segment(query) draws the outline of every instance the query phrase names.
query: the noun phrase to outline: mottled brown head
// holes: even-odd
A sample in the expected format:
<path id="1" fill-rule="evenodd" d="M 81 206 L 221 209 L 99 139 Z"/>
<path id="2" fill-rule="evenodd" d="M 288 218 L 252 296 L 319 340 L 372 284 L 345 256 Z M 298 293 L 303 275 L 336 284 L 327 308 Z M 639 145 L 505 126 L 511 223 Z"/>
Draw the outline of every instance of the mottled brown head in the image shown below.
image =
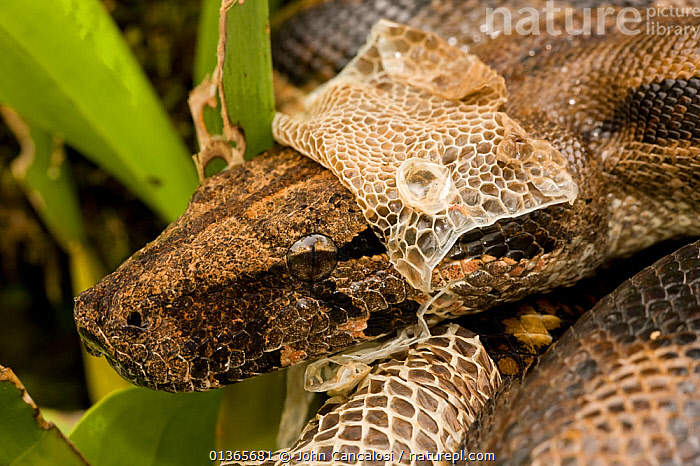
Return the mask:
<path id="1" fill-rule="evenodd" d="M 75 309 L 75 322 L 89 352 L 106 358 L 123 377 L 139 385 L 167 391 L 194 391 L 218 387 L 344 349 L 356 343 L 378 337 L 416 322 L 416 312 L 427 297 L 411 287 L 391 265 L 384 247 L 367 224 L 352 196 L 329 171 L 290 149 L 278 149 L 206 180 L 193 196 L 185 213 L 154 241 L 128 259 L 118 270 L 79 296 Z M 552 269 L 561 282 L 561 272 L 542 265 L 543 259 L 562 249 L 570 230 L 556 225 L 574 225 L 571 216 L 582 218 L 583 201 L 572 208 L 556 206 L 472 231 L 457 243 L 434 273 L 437 280 L 460 280 L 442 317 L 485 309 L 524 294 L 512 284 L 525 281 L 530 289 L 551 288 Z"/>
<path id="2" fill-rule="evenodd" d="M 116 272 L 79 296 L 75 309 L 75 322 L 90 354 L 104 355 L 121 375 L 136 384 L 169 391 L 207 390 L 349 346 L 353 341 L 372 338 L 414 321 L 417 305 L 415 293 L 391 267 L 383 247 L 367 225 L 351 195 L 328 170 L 289 149 L 278 150 L 206 180 L 193 197 L 186 212 L 159 237 L 125 262 Z"/>
<path id="3" fill-rule="evenodd" d="M 352 196 L 331 172 L 290 149 L 278 149 L 206 180 L 193 196 L 185 213 L 154 241 L 128 259 L 118 270 L 79 296 L 75 309 L 75 322 L 89 352 L 104 356 L 123 377 L 137 384 L 160 390 L 187 391 L 212 389 L 347 348 L 356 343 L 373 339 L 416 322 L 416 310 L 428 298 L 415 289 L 392 267 L 382 244 L 367 223 Z M 470 232 L 460 239 L 437 267 L 433 279 L 455 281 L 452 292 L 444 297 L 431 321 L 488 308 L 521 297 L 525 290 L 542 290 L 592 271 L 595 263 L 574 269 L 573 277 L 560 271 L 568 257 L 561 254 L 574 229 L 581 230 L 580 222 L 595 223 L 590 204 L 583 199 L 572 206 L 554 206 Z M 588 241 L 579 246 L 569 245 L 566 251 L 575 256 Z"/>

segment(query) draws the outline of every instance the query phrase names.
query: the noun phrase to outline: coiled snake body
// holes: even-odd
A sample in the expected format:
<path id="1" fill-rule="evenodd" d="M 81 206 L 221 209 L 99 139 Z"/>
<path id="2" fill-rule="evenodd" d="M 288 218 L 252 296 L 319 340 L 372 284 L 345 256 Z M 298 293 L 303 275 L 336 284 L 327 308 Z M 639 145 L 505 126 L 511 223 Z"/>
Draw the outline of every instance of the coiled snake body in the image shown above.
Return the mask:
<path id="1" fill-rule="evenodd" d="M 194 195 L 185 214 L 153 242 L 130 258 L 113 274 L 79 297 L 75 311 L 76 323 L 89 351 L 106 356 L 120 374 L 138 384 L 169 391 L 206 390 L 347 348 L 353 343 L 374 339 L 416 322 L 418 307 L 431 299 L 430 293 L 414 288 L 392 265 L 381 242 L 382 228 L 369 226 L 351 193 L 328 171 L 288 149 L 275 149 L 265 156 L 206 180 Z M 700 44 L 690 28 L 677 35 L 623 34 L 609 17 L 593 20 L 593 27 L 606 25 L 606 35 L 575 36 L 544 34 L 519 37 L 504 35 L 480 45 L 486 36 L 473 27 L 466 36 L 446 35 L 449 44 L 459 39 L 505 79 L 509 99 L 500 108 L 534 138 L 546 140 L 564 156 L 579 193 L 572 204 L 557 204 L 470 230 L 459 238 L 432 273 L 432 283 L 453 283 L 450 301 L 428 319 L 431 324 L 443 318 L 477 312 L 540 291 L 574 283 L 617 257 L 628 255 L 663 239 L 700 234 Z M 319 440 L 349 447 L 366 440 L 374 448 L 456 448 L 467 438 L 469 451 L 496 450 L 499 462 L 518 464 L 556 459 L 559 463 L 646 459 L 679 463 L 699 460 L 700 246 L 696 242 L 630 281 L 585 317 L 525 380 L 507 384 L 484 416 L 494 415 L 495 423 L 479 420 L 465 438 L 465 416 L 430 421 L 445 410 L 408 403 L 403 412 L 380 416 L 387 404 L 371 407 L 372 393 L 426 399 L 413 389 L 403 390 L 390 379 L 360 387 L 364 401 L 308 427 L 297 448 L 305 448 Z M 496 386 L 494 375 L 476 373 L 466 376 L 425 375 L 454 407 L 464 386 L 475 383 L 482 404 Z M 482 354 L 465 343 L 437 343 L 457 348 L 458 358 Z M 692 19 L 665 18 L 658 24 L 692 26 Z M 454 27 L 457 5 L 433 2 L 451 14 Z M 420 424 L 420 428 L 400 430 L 400 418 Z M 505 406 L 527 415 L 497 414 Z M 440 333 L 470 338 L 459 331 L 442 329 Z M 467 4 L 479 19 L 484 7 Z M 351 119 L 336 131 L 354 131 Z M 428 357 L 428 367 L 440 366 Z"/>

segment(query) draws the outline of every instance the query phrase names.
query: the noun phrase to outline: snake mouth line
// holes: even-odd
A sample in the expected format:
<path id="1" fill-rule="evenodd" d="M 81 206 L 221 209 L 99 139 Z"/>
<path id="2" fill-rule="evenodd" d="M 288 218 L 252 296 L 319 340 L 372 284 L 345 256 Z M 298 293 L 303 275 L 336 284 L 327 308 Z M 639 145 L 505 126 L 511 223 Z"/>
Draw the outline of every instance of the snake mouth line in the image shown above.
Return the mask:
<path id="1" fill-rule="evenodd" d="M 92 356 L 97 357 L 107 356 L 111 352 L 112 348 L 101 329 L 90 326 L 80 325 L 80 322 L 76 322 L 78 332 L 82 339 L 86 352 Z"/>

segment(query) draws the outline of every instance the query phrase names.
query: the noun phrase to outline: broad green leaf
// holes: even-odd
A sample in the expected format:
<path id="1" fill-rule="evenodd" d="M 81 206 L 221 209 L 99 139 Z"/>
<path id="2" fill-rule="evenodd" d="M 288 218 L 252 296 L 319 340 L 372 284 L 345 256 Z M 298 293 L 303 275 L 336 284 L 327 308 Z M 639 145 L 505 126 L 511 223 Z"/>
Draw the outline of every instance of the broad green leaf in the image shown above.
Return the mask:
<path id="1" fill-rule="evenodd" d="M 174 129 L 152 89 L 112 20 L 97 0 L 44 0 L 40 2 L 21 0 L 2 0 L 0 7 L 0 101 L 15 109 L 33 126 L 61 135 L 69 143 L 111 173 L 165 219 L 173 221 L 182 211 L 198 181 L 185 146 Z"/>
<path id="2" fill-rule="evenodd" d="M 252 1 L 231 3 L 227 10 L 226 39 L 224 45 L 223 84 L 228 116 L 232 124 L 242 128 L 246 142 L 245 158 L 249 159 L 273 145 L 271 124 L 274 114 L 274 102 L 268 9 L 266 1 Z M 219 39 L 219 16 L 222 0 L 203 0 L 199 26 L 199 35 L 195 60 L 194 81 L 200 83 L 207 74 L 213 75 L 217 62 L 217 46 Z M 209 134 L 223 134 L 223 124 L 218 112 L 205 107 L 204 118 Z"/>
<path id="3" fill-rule="evenodd" d="M 208 454 L 214 450 L 215 429 L 218 409 L 222 394 L 221 390 L 202 393 L 176 394 L 157 392 L 147 389 L 133 387 L 112 393 L 90 409 L 71 434 L 70 438 L 90 462 L 97 466 L 123 465 L 138 466 L 164 465 L 180 466 L 212 465 Z"/>
<path id="4" fill-rule="evenodd" d="M 11 370 L 0 366 L 0 464 L 14 466 L 34 465 L 39 466 L 50 466 L 58 464 L 68 466 L 79 465 L 84 466 L 88 464 L 78 451 L 53 424 L 47 423 L 42 417 L 37 407 L 28 396 L 24 387 Z"/>
<path id="5" fill-rule="evenodd" d="M 212 74 L 215 68 L 217 62 L 216 51 L 218 41 L 219 23 L 219 12 L 221 5 L 221 0 L 202 0 L 199 22 L 194 64 L 194 82 L 199 83 L 204 79 L 207 74 Z M 276 11 L 280 9 L 283 0 L 269 0 L 269 12 L 270 16 L 274 15 Z"/>
<path id="6" fill-rule="evenodd" d="M 249 159 L 273 146 L 271 125 L 275 110 L 272 77 L 272 65 L 270 39 L 270 27 L 267 1 L 247 1 L 241 3 L 235 2 L 228 11 L 225 48 L 225 57 L 223 69 L 223 83 L 228 115 L 231 122 L 243 128 L 246 142 L 245 158 Z"/>
<path id="7" fill-rule="evenodd" d="M 53 424 L 62 432 L 71 432 L 85 413 L 85 410 L 65 410 L 58 408 L 53 408 L 42 406 L 40 409 L 42 416 L 45 420 Z"/>

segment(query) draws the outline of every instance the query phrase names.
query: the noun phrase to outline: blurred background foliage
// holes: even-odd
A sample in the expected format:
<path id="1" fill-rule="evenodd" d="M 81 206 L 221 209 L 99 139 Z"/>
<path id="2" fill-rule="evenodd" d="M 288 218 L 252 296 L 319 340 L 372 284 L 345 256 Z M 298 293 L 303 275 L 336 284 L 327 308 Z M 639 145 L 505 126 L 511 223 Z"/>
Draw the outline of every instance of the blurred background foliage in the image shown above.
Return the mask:
<path id="1" fill-rule="evenodd" d="M 215 447 L 273 449 L 285 391 L 285 373 L 275 373 L 208 394 L 174 395 L 133 388 L 116 392 L 81 416 L 76 414 L 116 388 L 127 385 L 101 359 L 87 358 L 84 365 L 72 315 L 73 297 L 119 266 L 131 254 L 153 239 L 181 212 L 195 185 L 196 174 L 187 154 L 197 152 L 194 129 L 187 102 L 188 94 L 206 72 L 214 71 L 220 0 L 52 0 L 45 4 L 25 4 L 19 0 L 10 0 L 0 8 L 0 47 L 6 52 L 0 62 L 13 71 L 0 78 L 0 104 L 15 106 L 21 116 L 4 107 L 0 127 L 0 363 L 14 371 L 43 412 L 66 433 L 81 419 L 70 438 L 94 464 L 121 464 L 126 454 L 132 464 L 194 464 L 206 459 L 202 451 Z M 239 3 L 237 14 L 248 18 L 229 16 L 229 37 L 224 82 L 228 99 L 252 115 L 251 124 L 229 106 L 230 118 L 261 137 L 247 147 L 256 153 L 272 143 L 269 126 L 273 109 L 266 3 Z M 28 445 L 24 460 L 45 456 L 62 441 L 54 437 L 51 447 L 31 439 L 47 437 L 40 427 L 33 434 L 29 415 L 26 434 L 18 435 Z M 0 380 L 0 392 L 7 395 L 0 412 L 31 413 L 20 396 L 23 386 Z M 252 73 L 244 54 L 266 56 Z M 0 417 L 0 428 L 13 430 L 14 420 Z M 49 15 L 41 28 L 32 19 L 40 13 Z M 0 442 L 0 452 L 13 442 L 12 435 Z M 158 95 L 153 95 L 139 68 L 139 64 Z M 281 2 L 270 0 L 270 9 L 276 10 Z M 254 93 L 267 95 L 256 103 Z M 135 125 L 144 118 L 154 124 Z M 77 63 L 91 65 L 93 69 L 80 68 Z M 118 33 L 104 12 L 114 19 Z M 135 119 L 128 112 L 134 109 L 139 112 Z M 246 41 L 256 33 L 257 41 Z"/>
<path id="2" fill-rule="evenodd" d="M 72 320 L 74 285 L 71 281 L 70 262 L 67 254 L 47 229 L 12 173 L 11 163 L 19 154 L 19 144 L 6 125 L 0 121 L 0 325 L 0 362 L 13 368 L 39 405 L 63 409 L 87 408 L 89 401 L 83 376 L 79 339 Z M 123 0 L 106 0 L 104 5 L 116 22 L 135 57 L 142 66 L 182 139 L 191 153 L 195 152 L 194 130 L 187 105 L 188 92 L 193 86 L 192 76 L 201 0 Z M 132 253 L 157 236 L 167 224 L 111 175 L 67 146 L 66 158 L 71 168 L 83 217 L 86 236 L 104 270 L 113 270 Z"/>
<path id="3" fill-rule="evenodd" d="M 131 254 L 156 237 L 173 217 L 165 211 L 159 215 L 131 190 L 126 189 L 113 175 L 67 144 L 61 153 L 61 176 L 69 177 L 68 185 L 83 219 L 89 219 L 77 228 L 82 250 L 79 255 L 61 236 L 61 219 L 71 215 L 57 215 L 58 223 L 36 210 L 38 202 L 31 202 L 31 177 L 17 179 L 17 160 L 22 148 L 9 127 L 0 119 L 0 364 L 11 367 L 40 406 L 65 410 L 86 409 L 90 404 L 90 396 L 85 383 L 78 336 L 72 320 L 73 296 L 116 267 Z M 196 153 L 195 134 L 187 102 L 189 92 L 197 83 L 193 81 L 194 64 L 197 60 L 198 78 L 206 70 L 212 71 L 216 61 L 214 53 L 218 30 L 216 26 L 219 0 L 103 0 L 102 4 L 114 20 L 133 55 L 143 69 L 188 152 Z M 61 143 L 48 133 L 41 135 L 48 145 Z M 271 9 L 279 8 L 280 1 L 270 0 Z M 77 267 L 87 273 L 76 273 L 76 262 L 83 261 Z M 94 400 L 108 389 L 92 394 Z M 52 163 L 49 150 L 45 163 Z M 32 136 L 36 138 L 37 129 L 33 127 Z M 61 208 L 59 200 L 53 204 Z"/>

